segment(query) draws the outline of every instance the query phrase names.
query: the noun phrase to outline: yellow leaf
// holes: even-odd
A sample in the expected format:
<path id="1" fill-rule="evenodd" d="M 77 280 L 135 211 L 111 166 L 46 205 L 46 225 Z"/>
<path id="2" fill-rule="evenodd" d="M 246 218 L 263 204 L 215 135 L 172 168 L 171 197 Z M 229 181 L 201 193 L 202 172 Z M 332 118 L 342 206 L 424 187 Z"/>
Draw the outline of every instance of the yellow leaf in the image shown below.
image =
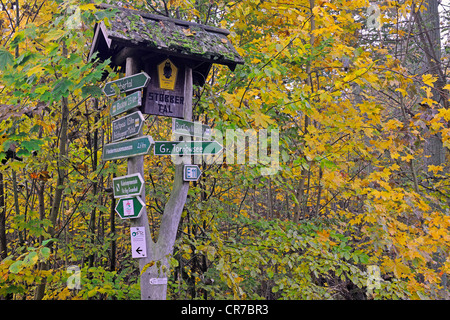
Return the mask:
<path id="1" fill-rule="evenodd" d="M 450 109 L 446 109 L 443 108 L 439 109 L 439 113 L 438 116 L 442 118 L 444 118 L 445 121 L 450 121 Z M 448 85 L 446 86 L 450 86 L 450 84 Z"/>
<path id="2" fill-rule="evenodd" d="M 424 74 L 422 77 L 422 81 L 427 85 L 431 87 L 433 87 L 433 83 L 437 80 L 437 78 L 432 76 L 431 74 Z"/>
<path id="3" fill-rule="evenodd" d="M 401 88 L 398 88 L 394 90 L 397 91 L 401 93 L 403 97 L 407 96 L 407 94 L 406 90 L 405 90 Z"/>
<path id="4" fill-rule="evenodd" d="M 86 11 L 87 10 L 94 10 L 96 9 L 94 4 L 92 3 L 88 3 L 90 4 L 86 4 L 79 6 L 80 10 Z"/>
<path id="5" fill-rule="evenodd" d="M 405 155 L 407 156 L 402 156 L 401 159 L 403 161 L 409 162 L 411 160 L 415 158 L 411 155 Z"/>
<path id="6" fill-rule="evenodd" d="M 196 32 L 195 31 L 191 31 L 191 29 L 189 28 L 187 29 L 182 29 L 182 30 L 186 37 L 187 36 L 194 36 Z"/>
<path id="7" fill-rule="evenodd" d="M 64 35 L 65 33 L 65 31 L 60 29 L 55 29 L 57 30 L 53 30 L 48 33 L 45 39 L 46 39 L 47 42 L 53 42 L 53 41 L 58 39 Z"/>
<path id="8" fill-rule="evenodd" d="M 443 166 L 429 165 L 428 167 L 428 171 L 433 171 L 434 174 L 435 172 L 435 174 L 439 172 L 437 171 L 441 171 L 443 170 Z"/>

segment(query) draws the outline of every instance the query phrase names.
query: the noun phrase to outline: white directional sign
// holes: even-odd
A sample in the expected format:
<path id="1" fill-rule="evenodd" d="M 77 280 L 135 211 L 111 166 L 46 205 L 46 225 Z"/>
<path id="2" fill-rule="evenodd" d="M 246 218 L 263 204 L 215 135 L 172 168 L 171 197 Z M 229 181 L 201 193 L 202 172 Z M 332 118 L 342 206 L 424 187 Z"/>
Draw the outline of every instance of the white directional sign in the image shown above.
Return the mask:
<path id="1" fill-rule="evenodd" d="M 166 277 L 164 278 L 151 278 L 149 282 L 150 282 L 151 285 L 163 285 L 167 284 L 168 279 Z"/>
<path id="2" fill-rule="evenodd" d="M 184 165 L 183 174 L 183 180 L 186 181 L 197 181 L 202 173 L 198 166 L 199 165 Z"/>
<path id="3" fill-rule="evenodd" d="M 147 256 L 146 241 L 145 231 L 144 227 L 130 227 L 131 240 L 132 254 L 132 258 L 143 258 Z"/>

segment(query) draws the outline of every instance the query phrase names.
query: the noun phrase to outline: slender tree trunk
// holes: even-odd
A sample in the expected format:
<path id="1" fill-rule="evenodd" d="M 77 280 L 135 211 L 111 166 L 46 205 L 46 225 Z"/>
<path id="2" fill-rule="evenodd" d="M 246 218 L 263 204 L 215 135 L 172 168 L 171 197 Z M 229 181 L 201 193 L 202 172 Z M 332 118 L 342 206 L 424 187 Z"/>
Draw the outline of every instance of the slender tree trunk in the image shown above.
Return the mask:
<path id="1" fill-rule="evenodd" d="M 7 249 L 6 227 L 6 205 L 4 189 L 4 184 L 3 173 L 0 172 L 0 257 L 2 260 L 6 258 L 8 254 Z"/>
<path id="2" fill-rule="evenodd" d="M 449 104 L 446 92 L 443 88 L 446 84 L 446 77 L 441 64 L 441 44 L 440 23 L 439 12 L 438 8 L 439 4 L 439 0 L 426 0 L 423 5 L 428 9 L 423 14 L 419 11 L 415 13 L 415 19 L 418 29 L 419 45 L 422 49 L 425 56 L 424 73 L 428 73 L 438 78 L 432 91 L 433 95 L 433 99 L 437 102 L 437 108 L 448 108 Z M 445 162 L 445 155 L 446 151 L 443 145 L 441 135 L 437 134 L 431 134 L 425 140 L 424 150 L 425 156 L 425 165 L 440 165 Z"/>

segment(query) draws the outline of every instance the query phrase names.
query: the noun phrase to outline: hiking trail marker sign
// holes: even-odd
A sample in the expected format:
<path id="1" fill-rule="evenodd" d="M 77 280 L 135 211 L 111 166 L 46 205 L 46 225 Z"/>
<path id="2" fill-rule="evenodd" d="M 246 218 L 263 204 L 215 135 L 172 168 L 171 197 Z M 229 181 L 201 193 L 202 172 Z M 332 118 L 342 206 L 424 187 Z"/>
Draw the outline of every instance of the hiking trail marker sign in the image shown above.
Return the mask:
<path id="1" fill-rule="evenodd" d="M 127 92 L 139 89 L 146 87 L 150 79 L 147 73 L 143 72 L 129 76 L 124 77 L 120 79 L 113 81 L 107 83 L 103 89 L 104 94 L 107 96 L 112 96 L 116 94 L 115 86 L 119 89 L 119 92 Z"/>
<path id="2" fill-rule="evenodd" d="M 183 172 L 183 180 L 186 181 L 197 181 L 199 178 L 202 172 L 198 166 L 199 165 L 184 165 Z"/>
<path id="3" fill-rule="evenodd" d="M 143 227 L 130 227 L 131 242 L 132 252 L 132 258 L 143 258 L 147 257 L 146 237 L 145 232 L 145 228 Z"/>
<path id="4" fill-rule="evenodd" d="M 108 144 L 105 144 L 103 148 L 103 161 L 134 157 L 140 155 L 144 155 L 149 153 L 150 147 L 154 142 L 152 136 L 143 136 L 136 138 L 122 141 Z"/>
<path id="5" fill-rule="evenodd" d="M 118 141 L 138 135 L 142 128 L 143 124 L 145 120 L 140 110 L 120 118 L 112 121 L 112 141 Z"/>
<path id="6" fill-rule="evenodd" d="M 199 122 L 195 122 L 179 119 L 174 118 L 172 126 L 172 133 L 180 135 L 184 135 L 201 138 L 205 140 L 210 140 L 212 135 L 212 130 L 210 126 L 204 125 Z"/>
<path id="7" fill-rule="evenodd" d="M 116 101 L 112 103 L 110 110 L 110 115 L 111 117 L 116 116 L 127 111 L 138 107 L 142 105 L 142 96 L 140 91 L 133 92 L 135 93 L 130 94 L 124 98 Z"/>
<path id="8" fill-rule="evenodd" d="M 140 197 L 136 196 L 138 197 L 130 197 L 120 198 L 115 208 L 115 210 L 119 215 L 122 219 L 137 218 L 139 218 L 142 213 L 144 208 L 145 208 L 145 204 Z"/>
<path id="9" fill-rule="evenodd" d="M 144 181 L 140 173 L 135 173 L 129 175 L 113 178 L 113 188 L 114 198 L 130 197 L 135 196 L 139 196 L 141 193 L 144 185 Z"/>
<path id="10" fill-rule="evenodd" d="M 154 147 L 154 155 L 215 155 L 219 153 L 224 148 L 216 141 L 156 141 Z"/>

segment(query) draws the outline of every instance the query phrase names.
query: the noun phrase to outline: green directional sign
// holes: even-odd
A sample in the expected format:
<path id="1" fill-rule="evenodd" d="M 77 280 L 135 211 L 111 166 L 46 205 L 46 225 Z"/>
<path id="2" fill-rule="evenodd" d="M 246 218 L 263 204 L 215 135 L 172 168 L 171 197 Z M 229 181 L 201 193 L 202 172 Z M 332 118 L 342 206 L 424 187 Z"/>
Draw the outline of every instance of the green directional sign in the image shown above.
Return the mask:
<path id="1" fill-rule="evenodd" d="M 139 196 L 141 193 L 144 185 L 144 181 L 140 173 L 133 174 L 119 177 L 113 178 L 113 188 L 114 198 L 128 197 L 135 196 Z"/>
<path id="2" fill-rule="evenodd" d="M 145 208 L 145 204 L 140 197 L 127 197 L 125 198 L 120 198 L 115 208 L 115 210 L 119 215 L 122 219 L 135 218 L 139 218 L 142 213 L 144 208 Z"/>
<path id="3" fill-rule="evenodd" d="M 108 144 L 104 145 L 103 150 L 103 161 L 116 160 L 116 159 L 127 158 L 136 156 L 148 154 L 151 146 L 154 142 L 152 136 L 144 136 L 136 138 Z"/>
<path id="4" fill-rule="evenodd" d="M 130 76 L 129 76 L 110 82 L 108 82 L 103 89 L 106 96 L 112 96 L 116 94 L 115 86 L 121 92 L 126 92 L 139 89 L 147 86 L 148 82 L 149 82 L 150 78 L 147 73 L 143 72 Z"/>
<path id="5" fill-rule="evenodd" d="M 224 148 L 218 142 L 214 141 L 187 141 L 183 142 L 169 141 L 159 141 L 155 142 L 154 151 L 154 155 L 212 155 L 217 154 Z"/>
<path id="6" fill-rule="evenodd" d="M 202 173 L 198 166 L 199 165 L 184 165 L 183 170 L 183 180 L 186 181 L 197 181 Z"/>
<path id="7" fill-rule="evenodd" d="M 180 119 L 174 118 L 172 131 L 174 134 L 185 135 L 202 138 L 207 140 L 211 138 L 212 133 L 212 129 L 208 126 L 202 124 L 198 122 L 193 122 Z"/>
<path id="8" fill-rule="evenodd" d="M 141 112 L 137 111 L 133 113 L 113 121 L 112 124 L 112 141 L 118 141 L 135 136 L 139 133 L 145 120 Z"/>
<path id="9" fill-rule="evenodd" d="M 116 101 L 112 104 L 110 110 L 110 114 L 112 117 L 118 115 L 127 111 L 134 108 L 138 107 L 142 105 L 142 96 L 140 91 L 137 91 L 131 94 L 130 94 L 124 98 Z"/>

